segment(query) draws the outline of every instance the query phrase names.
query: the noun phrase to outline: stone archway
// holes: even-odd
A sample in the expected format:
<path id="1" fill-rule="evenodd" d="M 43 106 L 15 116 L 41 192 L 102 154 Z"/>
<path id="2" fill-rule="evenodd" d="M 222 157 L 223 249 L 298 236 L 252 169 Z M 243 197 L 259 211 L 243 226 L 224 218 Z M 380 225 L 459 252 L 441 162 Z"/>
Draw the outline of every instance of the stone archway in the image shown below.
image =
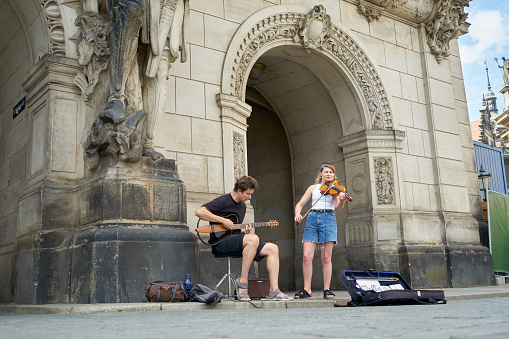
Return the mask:
<path id="1" fill-rule="evenodd" d="M 241 155 L 235 153 L 234 143 L 246 137 L 247 119 L 252 114 L 252 107 L 246 104 L 249 74 L 254 64 L 268 55 L 291 61 L 304 67 L 321 85 L 321 91 L 329 94 L 330 105 L 328 109 L 336 118 L 337 132 L 331 145 L 334 149 L 326 152 L 339 166 L 338 177 L 349 186 L 355 184 L 355 193 L 360 203 L 339 215 L 342 246 L 337 251 L 339 268 L 345 268 L 346 262 L 358 260 L 356 253 L 348 258 L 346 246 L 355 246 L 353 253 L 369 249 L 371 255 L 368 261 L 372 268 L 378 254 L 371 250 L 376 232 L 372 209 L 379 204 L 376 188 L 369 184 L 378 174 L 374 169 L 382 158 L 384 163 L 390 163 L 390 175 L 378 180 L 388 186 L 384 192 L 391 192 L 391 199 L 381 203 L 383 209 L 397 210 L 398 200 L 397 153 L 404 133 L 395 132 L 388 97 L 376 68 L 368 55 L 351 36 L 346 28 L 332 24 L 323 6 L 317 6 L 307 15 L 308 9 L 294 6 L 274 6 L 252 16 L 239 28 L 230 45 L 224 65 L 221 92 L 217 97 L 218 104 L 222 109 L 225 189 L 231 186 L 237 174 L 246 172 L 247 162 L 243 156 L 248 152 L 245 144 Z M 300 173 L 301 178 L 296 178 L 295 154 L 292 154 L 292 166 L 294 193 L 293 199 L 298 200 L 303 192 L 301 186 L 310 184 L 316 175 L 314 165 L 319 166 L 321 160 L 309 158 L 305 173 Z M 263 93 L 265 97 L 284 124 L 290 141 L 289 122 L 281 118 L 281 110 L 268 93 Z M 296 280 L 300 275 L 298 253 L 299 234 L 295 236 Z M 342 86 L 340 93 L 334 96 L 334 90 Z M 397 262 L 393 261 L 387 266 L 393 269 Z M 348 236 L 351 234 L 363 234 L 358 237 Z M 390 249 L 392 257 L 396 254 Z"/>
<path id="2" fill-rule="evenodd" d="M 358 119 L 362 125 L 362 130 L 370 130 L 393 131 L 393 121 L 388 97 L 374 63 L 360 44 L 352 38 L 347 28 L 332 23 L 321 5 L 315 7 L 308 15 L 309 9 L 298 6 L 274 6 L 263 10 L 250 17 L 237 31 L 231 42 L 225 58 L 221 86 L 221 92 L 217 97 L 217 102 L 222 110 L 224 157 L 224 186 L 227 191 L 234 181 L 234 173 L 240 173 L 238 167 L 246 168 L 246 161 L 235 161 L 232 141 L 233 133 L 239 133 L 245 137 L 247 127 L 246 120 L 252 110 L 245 102 L 245 91 L 249 72 L 258 58 L 269 50 L 282 46 L 293 46 L 320 54 L 331 62 L 335 70 L 346 77 L 359 104 Z M 343 135 L 348 135 L 358 131 L 347 131 L 348 124 L 343 125 Z M 316 26 L 320 26 L 318 35 L 312 28 Z"/>
<path id="3" fill-rule="evenodd" d="M 244 102 L 247 77 L 257 58 L 268 50 L 277 46 L 288 45 L 302 46 L 307 50 L 313 50 L 326 55 L 344 72 L 355 86 L 359 96 L 362 100 L 366 112 L 370 112 L 367 118 L 366 129 L 376 129 L 389 130 L 393 128 L 392 117 L 388 97 L 376 68 L 365 50 L 361 48 L 360 43 L 353 39 L 347 28 L 330 23 L 330 16 L 325 14 L 325 9 L 321 5 L 315 7 L 310 14 L 305 14 L 307 9 L 297 6 L 275 6 L 259 12 L 251 17 L 241 26 L 232 40 L 225 59 L 223 76 L 221 85 L 222 95 L 234 96 L 240 102 Z M 310 27 L 321 25 L 321 33 L 310 32 Z"/>

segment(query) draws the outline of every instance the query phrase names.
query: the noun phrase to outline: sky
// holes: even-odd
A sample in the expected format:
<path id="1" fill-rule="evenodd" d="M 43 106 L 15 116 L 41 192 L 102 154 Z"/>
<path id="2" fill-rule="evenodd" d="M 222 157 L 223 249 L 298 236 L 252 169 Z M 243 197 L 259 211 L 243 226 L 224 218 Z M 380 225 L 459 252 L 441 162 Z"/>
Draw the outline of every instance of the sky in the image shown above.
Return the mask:
<path id="1" fill-rule="evenodd" d="M 509 58 L 509 0 L 472 0 L 465 10 L 469 14 L 467 22 L 471 24 L 468 34 L 459 37 L 460 52 L 470 119 L 472 121 L 479 120 L 479 112 L 482 102 L 482 96 L 487 90 L 487 83 L 485 59 L 487 63 L 491 87 L 497 96 L 497 104 L 500 115 L 504 110 L 504 99 L 500 91 L 503 87 L 502 73 L 494 58 L 498 58 L 498 64 L 502 65 L 502 56 Z"/>

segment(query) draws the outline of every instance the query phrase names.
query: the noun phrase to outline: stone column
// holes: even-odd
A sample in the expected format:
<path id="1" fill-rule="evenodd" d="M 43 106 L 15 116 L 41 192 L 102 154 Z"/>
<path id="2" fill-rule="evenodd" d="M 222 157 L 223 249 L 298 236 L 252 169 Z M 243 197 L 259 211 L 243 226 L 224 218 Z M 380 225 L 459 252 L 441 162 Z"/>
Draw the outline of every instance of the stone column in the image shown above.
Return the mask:
<path id="1" fill-rule="evenodd" d="M 382 271 L 399 271 L 398 246 L 401 240 L 401 222 L 399 214 L 401 209 L 400 186 L 400 171 L 398 158 L 401 152 L 401 143 L 404 139 L 404 132 L 393 130 L 368 130 L 341 138 L 338 144 L 342 148 L 345 161 L 346 182 L 350 183 L 348 190 L 354 197 L 354 202 L 347 204 L 348 216 L 345 227 L 348 269 L 374 269 Z"/>
<path id="2" fill-rule="evenodd" d="M 185 188 L 178 175 L 175 159 L 162 159 L 156 162 L 147 156 L 137 163 L 122 162 L 112 157 L 102 157 L 99 170 L 84 176 L 82 136 L 84 132 L 81 108 L 81 92 L 74 82 L 74 77 L 80 68 L 74 60 L 47 54 L 37 65 L 24 85 L 29 112 L 30 138 L 28 154 L 28 184 L 19 202 L 15 250 L 15 302 L 32 304 L 53 303 L 143 302 L 146 284 L 155 280 L 182 281 L 186 273 L 190 273 L 195 282 L 199 280 L 196 239 L 186 226 L 186 201 Z"/>
<path id="3" fill-rule="evenodd" d="M 47 266 L 41 264 L 41 249 L 50 246 L 46 234 L 46 228 L 59 229 L 52 226 L 52 215 L 59 215 L 71 225 L 78 217 L 74 214 L 68 214 L 69 210 L 65 204 L 47 204 L 45 186 L 48 181 L 64 181 L 80 178 L 83 174 L 82 148 L 80 146 L 78 136 L 84 126 L 80 116 L 81 91 L 74 83 L 74 77 L 80 67 L 75 60 L 59 56 L 46 54 L 35 66 L 32 72 L 22 86 L 27 95 L 29 130 L 27 169 L 27 184 L 18 202 L 17 231 L 15 245 L 15 303 L 40 303 L 45 301 L 40 295 L 39 279 L 51 269 Z M 55 280 L 66 281 L 69 273 L 67 269 L 55 273 Z M 56 231 L 52 233 L 52 239 L 65 237 L 65 232 Z M 54 262 L 46 265 L 61 268 L 61 263 Z M 46 292 L 55 293 L 55 287 Z M 68 196 L 67 192 L 62 192 L 62 196 Z"/>
<path id="4" fill-rule="evenodd" d="M 216 97 L 216 101 L 221 110 L 223 141 L 224 180 L 225 193 L 231 191 L 236 180 L 242 176 L 247 174 L 247 142 L 246 138 L 247 126 L 247 119 L 250 115 L 253 109 L 247 104 L 239 100 L 234 96 L 222 93 L 219 93 Z"/>

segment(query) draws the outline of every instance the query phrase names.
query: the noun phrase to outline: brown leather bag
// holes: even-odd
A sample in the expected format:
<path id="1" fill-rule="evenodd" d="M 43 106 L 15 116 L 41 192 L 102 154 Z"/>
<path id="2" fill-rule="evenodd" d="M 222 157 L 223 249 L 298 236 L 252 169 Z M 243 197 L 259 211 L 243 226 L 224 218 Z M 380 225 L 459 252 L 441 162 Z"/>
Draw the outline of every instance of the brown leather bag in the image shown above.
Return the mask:
<path id="1" fill-rule="evenodd" d="M 146 297 L 149 302 L 179 302 L 188 301 L 189 297 L 185 291 L 182 282 L 178 282 L 168 283 L 160 281 L 156 281 L 149 284 L 146 289 Z"/>

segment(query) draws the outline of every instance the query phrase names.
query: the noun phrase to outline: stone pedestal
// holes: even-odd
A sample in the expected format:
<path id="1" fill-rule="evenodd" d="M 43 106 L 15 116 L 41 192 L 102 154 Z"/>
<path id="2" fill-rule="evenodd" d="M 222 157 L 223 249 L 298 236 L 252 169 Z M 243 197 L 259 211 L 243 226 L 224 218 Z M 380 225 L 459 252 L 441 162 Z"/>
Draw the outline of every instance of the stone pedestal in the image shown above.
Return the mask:
<path id="1" fill-rule="evenodd" d="M 149 282 L 158 280 L 173 281 L 183 281 L 185 274 L 189 273 L 193 279 L 198 280 L 197 251 L 196 237 L 189 231 L 185 221 L 185 189 L 182 182 L 178 177 L 174 160 L 163 159 L 155 163 L 147 157 L 138 163 L 106 164 L 93 180 L 83 180 L 79 182 L 60 182 L 46 180 L 37 194 L 40 208 L 40 230 L 37 235 L 37 240 L 16 256 L 16 303 L 98 303 L 141 302 L 144 298 L 145 287 Z"/>

